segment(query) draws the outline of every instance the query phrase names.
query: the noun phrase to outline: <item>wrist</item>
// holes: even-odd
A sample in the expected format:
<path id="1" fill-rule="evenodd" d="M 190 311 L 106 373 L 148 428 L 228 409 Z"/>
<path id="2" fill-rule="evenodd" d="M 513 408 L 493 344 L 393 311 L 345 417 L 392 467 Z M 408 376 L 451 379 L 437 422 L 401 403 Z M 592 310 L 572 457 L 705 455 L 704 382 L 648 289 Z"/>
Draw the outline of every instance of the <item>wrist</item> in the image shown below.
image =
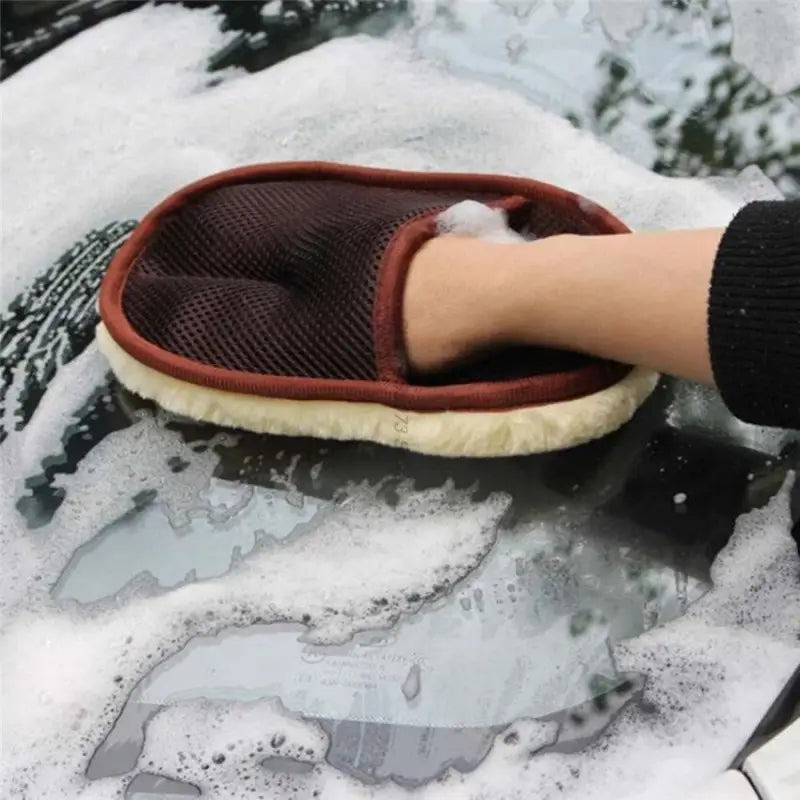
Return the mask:
<path id="1" fill-rule="evenodd" d="M 573 234 L 560 234 L 516 246 L 515 257 L 512 262 L 512 276 L 509 280 L 510 311 L 502 322 L 505 326 L 504 336 L 510 341 L 562 349 L 576 349 L 571 337 L 574 330 L 571 320 L 579 300 L 591 287 L 586 274 L 598 257 L 596 240 L 606 237 L 590 237 Z"/>

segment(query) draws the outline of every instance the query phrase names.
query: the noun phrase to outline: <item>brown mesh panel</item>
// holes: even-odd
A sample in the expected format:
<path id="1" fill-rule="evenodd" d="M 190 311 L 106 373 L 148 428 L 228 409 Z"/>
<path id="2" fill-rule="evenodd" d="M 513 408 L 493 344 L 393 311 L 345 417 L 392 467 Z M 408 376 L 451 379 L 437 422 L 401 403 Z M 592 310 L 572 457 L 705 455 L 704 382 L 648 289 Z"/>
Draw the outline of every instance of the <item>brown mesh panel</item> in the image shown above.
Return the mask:
<path id="1" fill-rule="evenodd" d="M 373 343 L 372 317 L 378 267 L 390 239 L 401 224 L 422 213 L 440 210 L 467 197 L 487 202 L 499 195 L 369 187 L 336 180 L 298 180 L 239 184 L 211 190 L 166 217 L 130 270 L 122 300 L 124 313 L 135 330 L 144 338 L 166 350 L 201 363 L 246 372 L 280 376 L 374 380 L 377 376 Z M 576 208 L 574 217 L 533 205 L 518 222 L 530 221 L 539 237 L 565 231 L 591 232 Z"/>
<path id="2" fill-rule="evenodd" d="M 123 309 L 133 327 L 146 339 L 167 350 L 202 363 L 255 373 L 298 377 L 376 379 L 372 326 L 373 300 L 379 261 L 392 235 L 402 223 L 426 211 L 441 209 L 463 198 L 463 194 L 363 187 L 336 181 L 279 181 L 231 186 L 210 192 L 172 214 L 161 226 L 131 269 L 123 297 Z"/>
<path id="3" fill-rule="evenodd" d="M 508 224 L 517 231 L 527 227 L 539 238 L 565 233 L 588 235 L 600 233 L 591 223 L 588 217 L 580 213 L 580 208 L 576 205 L 569 208 L 557 207 L 543 203 L 534 203 L 529 206 L 524 206 L 509 215 Z"/>

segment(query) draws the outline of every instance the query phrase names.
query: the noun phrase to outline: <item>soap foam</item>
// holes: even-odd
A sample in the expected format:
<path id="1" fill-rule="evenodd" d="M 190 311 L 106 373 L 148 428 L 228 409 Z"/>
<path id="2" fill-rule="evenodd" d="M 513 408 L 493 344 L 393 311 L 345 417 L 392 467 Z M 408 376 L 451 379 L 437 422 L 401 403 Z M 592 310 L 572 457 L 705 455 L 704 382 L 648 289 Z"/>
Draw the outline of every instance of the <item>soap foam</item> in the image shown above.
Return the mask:
<path id="1" fill-rule="evenodd" d="M 49 386 L 49 390 L 38 405 L 34 414 L 27 424 L 23 433 L 13 431 L 6 446 L 16 451 L 14 459 L 16 474 L 27 477 L 36 473 L 45 457 L 58 453 L 61 448 L 61 438 L 65 421 L 73 419 L 83 403 L 87 401 L 93 391 L 104 385 L 109 367 L 93 342 L 77 357 L 59 370 Z M 8 403 L 9 408 L 14 402 L 11 397 Z"/>
<path id="2" fill-rule="evenodd" d="M 253 75 L 230 70 L 219 84 L 208 88 L 202 60 L 233 35 L 220 33 L 215 15 L 166 5 L 113 19 L 71 39 L 2 84 L 3 103 L 16 112 L 2 117 L 3 229 L 4 278 L 1 297 L 5 303 L 89 227 L 141 215 L 177 187 L 207 173 L 245 162 L 319 158 L 389 167 L 508 173 L 559 183 L 606 206 L 634 227 L 702 226 L 724 224 L 738 205 L 690 179 L 668 179 L 636 166 L 566 120 L 546 115 L 517 93 L 457 78 L 410 57 L 406 46 L 362 37 L 335 41 L 318 50 Z M 97 47 L 116 54 L 115 60 L 103 59 Z M 270 97 L 269 102 L 254 102 L 254 96 Z"/>
<path id="3" fill-rule="evenodd" d="M 449 208 L 437 217 L 437 230 L 440 235 L 453 235 L 470 236 L 498 243 L 513 243 L 526 241 L 525 237 L 516 232 L 508 226 L 506 214 L 502 209 L 493 209 L 477 201 L 465 200 Z"/>
<path id="4" fill-rule="evenodd" d="M 212 446 L 199 454 L 165 426 L 170 418 L 147 416 L 139 422 L 106 438 L 84 458 L 75 474 L 61 480 L 67 496 L 50 524 L 33 534 L 18 527 L 3 530 L 2 548 L 19 577 L 4 574 L 4 601 L 10 606 L 4 631 L 3 724 L 16 734 L 4 743 L 5 779 L 11 795 L 26 782 L 37 797 L 46 797 L 55 785 L 71 798 L 84 784 L 80 771 L 120 711 L 127 693 L 156 663 L 182 647 L 191 636 L 259 622 L 290 620 L 306 624 L 310 642 L 345 641 L 359 630 L 385 627 L 422 603 L 448 591 L 455 582 L 475 568 L 494 542 L 496 523 L 508 501 L 496 495 L 477 505 L 464 493 L 445 488 L 421 492 L 403 491 L 395 508 L 377 500 L 375 488 L 351 487 L 346 498 L 327 511 L 314 529 L 282 543 L 266 538 L 223 577 L 188 584 L 168 593 L 144 578 L 114 599 L 86 605 L 66 602 L 56 607 L 47 594 L 75 550 L 130 506 L 132 492 L 157 489 L 161 502 L 177 516 L 195 507 L 219 459 Z M 168 461 L 178 455 L 188 466 L 177 475 L 169 469 Z M 2 507 L 3 519 L 15 519 L 14 508 Z"/>
<path id="5" fill-rule="evenodd" d="M 520 719 L 497 735 L 490 753 L 477 770 L 465 775 L 452 768 L 442 780 L 418 789 L 412 796 L 432 800 L 474 798 L 532 798 L 568 800 L 640 800 L 645 786 L 648 800 L 666 800 L 687 795 L 697 784 L 724 770 L 799 662 L 796 609 L 800 606 L 797 550 L 788 532 L 791 475 L 783 489 L 766 507 L 740 517 L 730 541 L 715 564 L 715 587 L 683 617 L 616 645 L 613 655 L 620 669 L 645 676 L 643 703 L 625 708 L 599 741 L 576 753 L 538 752 L 555 738 L 554 725 Z M 319 797 L 388 800 L 409 796 L 395 785 L 363 786 L 319 761 L 319 730 L 313 722 L 300 723 L 284 711 L 276 716 L 274 703 L 256 703 L 269 709 L 259 730 L 250 723 L 255 705 L 245 703 L 220 705 L 194 701 L 167 708 L 155 738 L 148 732 L 146 749 L 139 764 L 202 786 L 205 797 L 246 797 L 247 789 L 230 777 L 230 769 L 252 776 L 260 790 L 279 797 L 309 796 L 316 790 Z M 273 777 L 254 769 L 272 736 L 285 736 L 290 753 L 315 764 L 310 775 L 287 776 L 279 786 Z M 198 778 L 197 766 L 188 776 L 175 752 L 192 738 L 191 763 L 207 763 L 210 752 L 224 741 L 232 743 L 236 765 Z M 197 715 L 220 716 L 210 741 L 193 733 Z M 304 737 L 315 741 L 306 759 L 300 749 Z M 738 620 L 730 617 L 731 610 L 746 611 Z"/>

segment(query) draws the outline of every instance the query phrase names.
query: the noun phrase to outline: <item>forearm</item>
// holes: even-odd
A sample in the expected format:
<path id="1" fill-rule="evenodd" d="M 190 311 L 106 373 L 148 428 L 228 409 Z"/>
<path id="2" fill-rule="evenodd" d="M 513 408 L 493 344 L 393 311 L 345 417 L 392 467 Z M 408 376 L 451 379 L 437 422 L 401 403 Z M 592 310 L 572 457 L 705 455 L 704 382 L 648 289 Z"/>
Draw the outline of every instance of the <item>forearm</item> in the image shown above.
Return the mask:
<path id="1" fill-rule="evenodd" d="M 519 305 L 519 312 L 510 321 L 512 339 L 553 347 L 576 350 L 627 363 L 646 365 L 663 372 L 706 382 L 712 381 L 707 332 L 708 295 L 712 269 L 722 229 L 707 229 L 588 237 L 558 236 L 526 246 L 532 263 L 527 268 L 519 261 L 519 282 L 528 281 L 527 302 Z M 530 285 L 532 268 L 536 272 L 535 286 Z"/>
<path id="2" fill-rule="evenodd" d="M 753 203 L 741 210 L 726 229 L 685 230 L 598 236 L 559 235 L 531 242 L 501 243 L 453 235 L 436 237 L 425 244 L 413 258 L 405 290 L 406 357 L 414 372 L 433 373 L 485 350 L 509 345 L 525 344 L 577 351 L 704 382 L 715 382 L 732 413 L 752 423 L 800 427 L 800 201 Z"/>

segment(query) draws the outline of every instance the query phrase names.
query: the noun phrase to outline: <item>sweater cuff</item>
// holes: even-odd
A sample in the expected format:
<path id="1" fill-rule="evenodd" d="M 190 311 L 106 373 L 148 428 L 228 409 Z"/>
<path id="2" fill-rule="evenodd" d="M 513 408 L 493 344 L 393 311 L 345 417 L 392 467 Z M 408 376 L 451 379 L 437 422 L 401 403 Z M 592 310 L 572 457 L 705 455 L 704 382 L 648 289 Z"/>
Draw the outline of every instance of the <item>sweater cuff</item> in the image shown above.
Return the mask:
<path id="1" fill-rule="evenodd" d="M 740 210 L 723 235 L 716 258 L 711 280 L 708 320 L 709 348 L 714 379 L 729 409 L 742 420 L 763 425 L 795 427 L 800 425 L 800 258 L 800 201 L 784 202 L 753 202 Z"/>

